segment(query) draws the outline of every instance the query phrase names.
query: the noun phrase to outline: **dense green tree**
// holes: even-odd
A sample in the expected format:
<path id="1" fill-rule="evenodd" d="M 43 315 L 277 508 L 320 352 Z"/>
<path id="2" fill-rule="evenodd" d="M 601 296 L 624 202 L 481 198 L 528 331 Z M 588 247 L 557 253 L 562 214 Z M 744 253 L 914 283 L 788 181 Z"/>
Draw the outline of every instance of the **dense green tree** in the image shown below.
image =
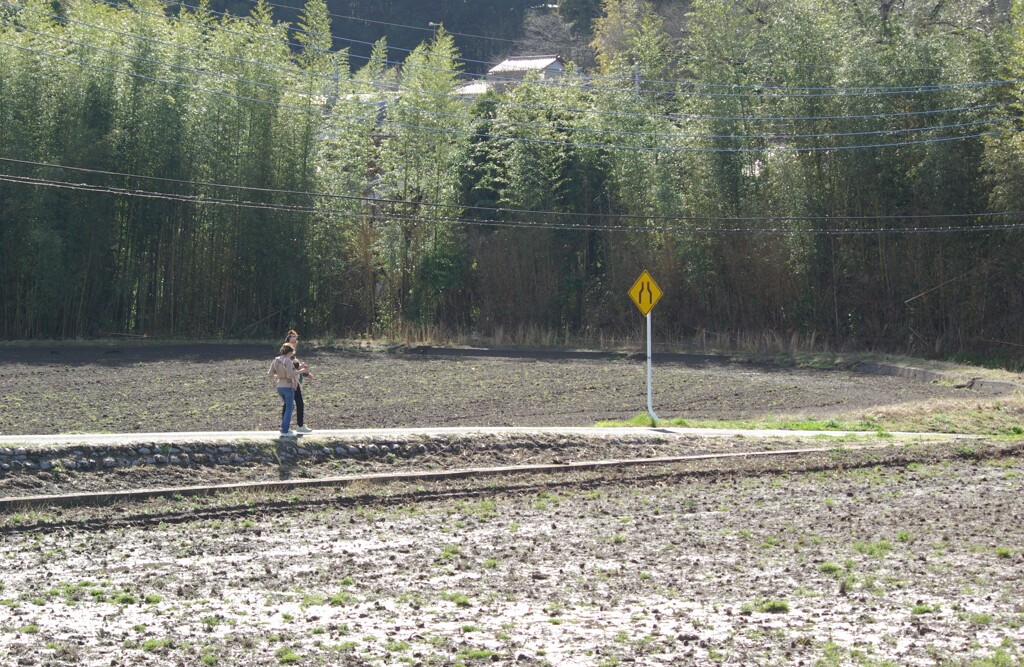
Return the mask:
<path id="1" fill-rule="evenodd" d="M 379 249 L 383 265 L 389 312 L 382 313 L 387 323 L 396 324 L 407 318 L 415 322 L 441 323 L 462 318 L 459 310 L 466 307 L 460 293 L 466 287 L 468 259 L 465 253 L 464 228 L 453 226 L 447 220 L 461 216 L 459 172 L 469 146 L 465 105 L 454 93 L 458 82 L 457 54 L 452 37 L 441 28 L 430 42 L 417 47 L 402 66 L 397 94 L 387 102 L 384 135 L 378 158 L 381 171 L 375 194 L 394 202 L 386 207 Z"/>
<path id="2" fill-rule="evenodd" d="M 634 331 L 637 318 L 624 293 L 641 268 L 650 268 L 666 292 L 658 316 L 666 332 L 813 334 L 843 343 L 936 352 L 1021 345 L 1018 229 L 977 229 L 1016 220 L 988 214 L 1024 209 L 1019 87 L 998 82 L 1024 79 L 1020 8 L 1008 19 L 987 0 L 853 3 L 818 0 L 694 0 L 686 14 L 641 0 L 572 3 L 559 8 L 591 16 L 598 70 L 584 73 L 572 62 L 561 80 L 535 78 L 475 99 L 466 94 L 456 36 L 435 25 L 408 55 L 381 39 L 366 56 L 335 48 L 338 7 L 314 0 L 282 19 L 265 0 L 225 16 L 207 5 L 167 7 L 149 0 L 118 6 L 92 0 L 69 3 L 29 0 L 0 8 L 0 337 L 62 337 L 112 334 L 267 335 L 295 325 L 314 333 L 397 333 L 405 326 L 471 327 L 483 333 L 553 332 L 558 338 Z M 449 2 L 453 15 L 514 16 L 518 7 Z"/>

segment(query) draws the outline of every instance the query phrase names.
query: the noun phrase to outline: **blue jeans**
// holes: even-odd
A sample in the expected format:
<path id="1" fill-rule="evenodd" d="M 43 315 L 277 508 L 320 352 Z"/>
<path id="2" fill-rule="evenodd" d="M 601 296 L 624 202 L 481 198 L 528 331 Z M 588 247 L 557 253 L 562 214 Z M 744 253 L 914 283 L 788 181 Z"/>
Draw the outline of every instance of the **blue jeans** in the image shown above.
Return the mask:
<path id="1" fill-rule="evenodd" d="M 287 387 L 278 387 L 277 390 L 283 401 L 283 409 L 281 427 L 281 433 L 288 433 L 294 407 L 295 390 Z"/>

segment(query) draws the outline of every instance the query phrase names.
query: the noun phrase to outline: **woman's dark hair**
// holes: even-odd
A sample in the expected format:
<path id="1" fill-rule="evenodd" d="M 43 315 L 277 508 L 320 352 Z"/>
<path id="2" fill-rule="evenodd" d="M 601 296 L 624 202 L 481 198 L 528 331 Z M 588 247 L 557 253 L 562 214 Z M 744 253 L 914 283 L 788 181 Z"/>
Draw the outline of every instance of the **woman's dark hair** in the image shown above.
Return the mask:
<path id="1" fill-rule="evenodd" d="M 295 352 L 294 347 L 289 344 L 285 344 L 281 346 L 279 354 L 284 355 Z"/>

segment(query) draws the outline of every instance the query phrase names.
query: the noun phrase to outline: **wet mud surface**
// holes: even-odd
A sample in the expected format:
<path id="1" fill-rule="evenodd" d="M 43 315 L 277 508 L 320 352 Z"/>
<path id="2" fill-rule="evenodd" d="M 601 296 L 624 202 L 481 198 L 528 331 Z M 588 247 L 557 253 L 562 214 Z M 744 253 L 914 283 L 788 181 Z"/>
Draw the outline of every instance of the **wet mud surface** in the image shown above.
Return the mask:
<path id="1" fill-rule="evenodd" d="M 0 554 L 5 571 L 0 598 L 0 663 L 30 665 L 477 665 L 845 665 L 1020 664 L 1024 642 L 1024 562 L 1020 529 L 1024 514 L 1020 444 L 897 444 L 881 450 L 841 450 L 782 459 L 724 459 L 605 472 L 303 490 L 283 496 L 259 494 L 155 501 L 123 506 L 39 510 L 4 518 Z"/>
<path id="2" fill-rule="evenodd" d="M 642 359 L 517 354 L 505 357 L 299 349 L 318 379 L 305 385 L 306 425 L 314 429 L 470 426 L 586 426 L 605 419 L 628 419 L 647 410 L 646 365 Z M 82 432 L 150 432 L 268 430 L 279 428 L 280 399 L 264 375 L 276 351 L 271 346 L 198 344 L 193 346 L 41 346 L 0 348 L 0 435 Z M 770 367 L 687 358 L 656 358 L 653 376 L 653 402 L 659 418 L 734 419 L 773 416 L 827 417 L 916 400 L 970 398 L 972 390 L 899 378 L 849 372 Z"/>

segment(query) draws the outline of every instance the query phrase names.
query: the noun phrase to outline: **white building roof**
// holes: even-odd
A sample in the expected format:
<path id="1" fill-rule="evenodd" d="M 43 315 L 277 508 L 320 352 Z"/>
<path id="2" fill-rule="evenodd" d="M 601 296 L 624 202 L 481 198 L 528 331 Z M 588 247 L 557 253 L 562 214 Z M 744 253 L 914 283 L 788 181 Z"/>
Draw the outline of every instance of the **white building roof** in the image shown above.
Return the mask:
<path id="1" fill-rule="evenodd" d="M 490 85 L 485 81 L 476 81 L 460 87 L 456 90 L 456 94 L 463 95 L 482 95 L 486 93 L 490 90 Z"/>
<path id="2" fill-rule="evenodd" d="M 528 56 L 509 58 L 505 60 L 489 70 L 489 74 L 514 73 L 536 71 L 542 71 L 556 64 L 558 65 L 558 69 L 565 69 L 559 57 L 554 55 L 546 56 Z"/>

